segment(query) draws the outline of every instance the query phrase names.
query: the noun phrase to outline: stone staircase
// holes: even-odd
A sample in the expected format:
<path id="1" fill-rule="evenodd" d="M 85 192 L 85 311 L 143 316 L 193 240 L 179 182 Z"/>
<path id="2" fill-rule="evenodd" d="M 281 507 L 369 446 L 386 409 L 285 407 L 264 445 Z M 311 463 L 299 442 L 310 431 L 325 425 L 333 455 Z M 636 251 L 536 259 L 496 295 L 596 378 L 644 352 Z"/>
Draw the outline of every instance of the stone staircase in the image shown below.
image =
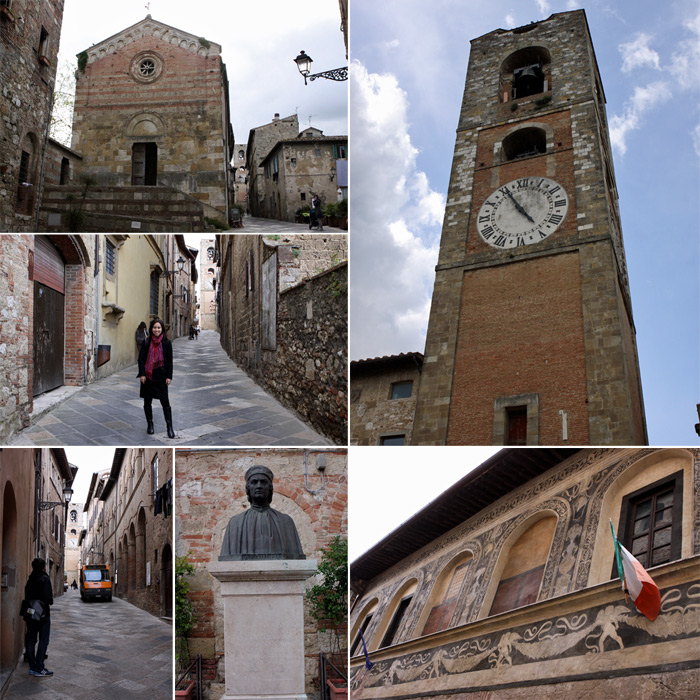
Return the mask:
<path id="1" fill-rule="evenodd" d="M 41 208 L 39 230 L 46 232 L 68 232 L 72 230 L 84 232 L 126 232 L 137 233 L 172 232 L 197 232 L 209 230 L 204 220 L 204 208 L 202 202 L 190 195 L 170 187 L 136 186 L 115 187 L 99 186 L 89 186 L 83 200 L 84 186 L 68 186 L 46 185 L 44 189 Z M 80 213 L 70 215 L 71 211 Z"/>

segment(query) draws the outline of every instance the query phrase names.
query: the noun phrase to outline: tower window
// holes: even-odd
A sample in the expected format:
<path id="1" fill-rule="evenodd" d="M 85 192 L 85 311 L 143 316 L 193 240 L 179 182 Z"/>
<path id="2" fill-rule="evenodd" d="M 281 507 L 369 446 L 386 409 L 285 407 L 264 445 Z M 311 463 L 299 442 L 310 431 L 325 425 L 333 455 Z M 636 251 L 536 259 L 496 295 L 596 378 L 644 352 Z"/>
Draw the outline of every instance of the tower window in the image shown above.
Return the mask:
<path id="1" fill-rule="evenodd" d="M 508 161 L 520 158 L 546 153 L 546 134 L 544 130 L 536 127 L 530 127 L 528 128 L 520 129 L 509 135 L 503 141 L 503 154 Z"/>
<path id="2" fill-rule="evenodd" d="M 374 614 L 370 613 L 366 617 L 362 624 L 361 628 L 358 632 L 352 645 L 350 653 L 350 656 L 352 656 L 356 653 L 361 642 L 361 639 L 368 627 L 371 620 Z"/>
<path id="3" fill-rule="evenodd" d="M 549 51 L 543 47 L 526 47 L 511 54 L 501 65 L 500 90 L 502 103 L 512 100 L 551 91 L 550 56 Z"/>
<path id="4" fill-rule="evenodd" d="M 405 435 L 400 435 L 384 436 L 380 437 L 380 446 L 401 446 L 405 445 Z"/>
<path id="5" fill-rule="evenodd" d="M 48 58 L 49 35 L 46 29 L 43 26 L 41 29 L 39 46 L 38 50 L 38 54 L 40 58 Z"/>
<path id="6" fill-rule="evenodd" d="M 413 596 L 409 595 L 402 599 L 399 604 L 389 626 L 380 646 L 381 647 L 390 646 L 393 642 L 400 625 L 403 620 L 406 611 L 411 602 Z"/>

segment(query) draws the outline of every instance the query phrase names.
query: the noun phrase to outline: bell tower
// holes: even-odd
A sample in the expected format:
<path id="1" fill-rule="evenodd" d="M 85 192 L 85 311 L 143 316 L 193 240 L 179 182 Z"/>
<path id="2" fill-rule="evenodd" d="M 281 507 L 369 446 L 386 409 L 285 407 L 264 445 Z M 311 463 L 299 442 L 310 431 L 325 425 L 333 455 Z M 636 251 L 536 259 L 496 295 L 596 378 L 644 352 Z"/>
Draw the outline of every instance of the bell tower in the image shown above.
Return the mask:
<path id="1" fill-rule="evenodd" d="M 646 445 L 647 438 L 634 327 L 603 91 L 584 10 L 552 14 L 548 19 L 511 30 L 500 29 L 473 40 L 455 147 L 411 444 Z"/>

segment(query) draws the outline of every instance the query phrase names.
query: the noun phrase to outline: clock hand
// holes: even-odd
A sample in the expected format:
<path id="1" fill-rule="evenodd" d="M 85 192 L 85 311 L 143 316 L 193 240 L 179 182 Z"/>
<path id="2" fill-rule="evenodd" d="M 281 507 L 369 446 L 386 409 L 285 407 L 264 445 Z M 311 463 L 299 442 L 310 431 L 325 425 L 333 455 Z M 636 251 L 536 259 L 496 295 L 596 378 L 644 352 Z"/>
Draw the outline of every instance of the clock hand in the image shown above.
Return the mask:
<path id="1" fill-rule="evenodd" d="M 505 189 L 505 193 L 511 200 L 514 204 L 517 210 L 528 219 L 531 223 L 535 223 L 534 220 L 517 201 L 508 189 Z"/>

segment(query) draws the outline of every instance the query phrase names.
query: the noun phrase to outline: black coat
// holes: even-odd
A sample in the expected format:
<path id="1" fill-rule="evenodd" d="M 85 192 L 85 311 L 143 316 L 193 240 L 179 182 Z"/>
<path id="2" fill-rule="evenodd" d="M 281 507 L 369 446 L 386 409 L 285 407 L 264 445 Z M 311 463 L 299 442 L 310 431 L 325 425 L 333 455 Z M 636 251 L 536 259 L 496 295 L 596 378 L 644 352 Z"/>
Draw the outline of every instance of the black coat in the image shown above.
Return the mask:
<path id="1" fill-rule="evenodd" d="M 27 601 L 38 600 L 45 604 L 45 611 L 47 618 L 50 614 L 49 606 L 53 604 L 53 595 L 51 582 L 49 576 L 44 572 L 36 575 L 33 571 L 29 577 L 25 586 L 25 598 Z"/>
<path id="2" fill-rule="evenodd" d="M 172 379 L 173 373 L 173 362 L 172 343 L 165 337 L 162 342 L 164 361 L 164 366 L 155 368 L 153 372 L 153 376 L 152 380 L 146 379 L 145 383 L 141 384 L 140 393 L 141 398 L 147 399 L 168 400 L 168 391 L 166 379 Z M 150 338 L 148 338 L 141 348 L 138 360 L 138 377 L 146 376 L 145 368 L 148 355 L 148 350 L 150 346 Z"/>

